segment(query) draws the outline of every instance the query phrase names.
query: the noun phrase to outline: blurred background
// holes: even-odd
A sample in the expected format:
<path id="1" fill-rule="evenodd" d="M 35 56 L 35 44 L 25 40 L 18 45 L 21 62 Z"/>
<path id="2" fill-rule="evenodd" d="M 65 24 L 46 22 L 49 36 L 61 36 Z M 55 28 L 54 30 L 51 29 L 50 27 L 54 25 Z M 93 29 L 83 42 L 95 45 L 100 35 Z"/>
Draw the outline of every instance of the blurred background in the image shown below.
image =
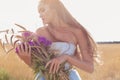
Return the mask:
<path id="1" fill-rule="evenodd" d="M 71 0 L 61 0 L 66 7 L 73 16 L 89 31 L 94 39 L 98 44 L 98 47 L 102 62 L 102 66 L 95 63 L 95 71 L 91 74 L 85 72 L 81 70 L 79 70 L 79 72 L 83 80 L 120 80 L 120 67 L 119 69 L 120 63 L 120 57 L 119 59 L 120 53 L 120 36 L 119 38 L 120 33 L 119 29 L 120 25 L 119 23 L 120 19 L 120 4 L 119 0 Z M 15 29 L 14 30 L 16 31 L 21 29 L 15 26 L 16 23 L 19 24 L 32 31 L 35 32 L 35 30 L 43 25 L 40 18 L 39 17 L 38 9 L 37 8 L 39 0 L 0 0 L 0 41 L 4 41 L 6 32 L 12 33 L 12 32 L 7 30 Z M 17 55 L 13 51 L 10 53 L 6 55 L 2 47 L 0 45 L 0 80 L 33 80 L 34 76 L 32 69 L 27 66 L 24 62 L 19 59 Z M 11 46 L 7 46 L 8 48 Z"/>

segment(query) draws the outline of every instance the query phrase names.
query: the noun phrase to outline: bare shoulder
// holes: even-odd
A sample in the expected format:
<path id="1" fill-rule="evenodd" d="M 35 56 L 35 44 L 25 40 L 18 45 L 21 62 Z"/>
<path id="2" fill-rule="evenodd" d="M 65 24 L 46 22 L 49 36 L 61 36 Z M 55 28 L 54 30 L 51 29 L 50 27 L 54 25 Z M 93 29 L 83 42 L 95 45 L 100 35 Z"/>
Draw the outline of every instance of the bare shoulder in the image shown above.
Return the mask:
<path id="1" fill-rule="evenodd" d="M 77 44 L 81 45 L 81 44 L 84 40 L 84 44 L 86 40 L 86 36 L 84 32 L 79 28 L 74 28 L 70 30 L 73 32 L 73 33 L 75 37 L 76 43 Z"/>
<path id="2" fill-rule="evenodd" d="M 46 27 L 41 27 L 37 29 L 36 32 L 37 35 L 43 36 L 47 35 Z"/>
<path id="3" fill-rule="evenodd" d="M 79 37 L 83 35 L 83 31 L 79 28 L 70 28 L 70 31 L 73 32 L 76 37 Z"/>

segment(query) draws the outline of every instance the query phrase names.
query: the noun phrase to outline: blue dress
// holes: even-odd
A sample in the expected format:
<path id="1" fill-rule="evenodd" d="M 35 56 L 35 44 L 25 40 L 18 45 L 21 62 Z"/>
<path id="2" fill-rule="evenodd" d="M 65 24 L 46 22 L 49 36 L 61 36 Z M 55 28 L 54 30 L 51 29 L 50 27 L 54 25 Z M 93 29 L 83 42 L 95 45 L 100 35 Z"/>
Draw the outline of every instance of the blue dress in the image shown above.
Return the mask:
<path id="1" fill-rule="evenodd" d="M 59 55 L 64 54 L 70 55 L 74 55 L 75 50 L 76 48 L 75 44 L 71 43 L 63 42 L 53 42 L 51 46 L 51 48 L 52 48 L 56 49 L 60 51 Z M 69 76 L 69 80 L 81 80 L 80 76 L 77 70 L 75 69 L 70 69 L 69 72 L 70 72 Z M 42 77 L 40 73 L 37 73 L 35 77 L 35 80 L 45 80 L 45 78 L 43 76 Z M 68 63 L 65 64 L 65 69 L 68 69 L 71 65 Z"/>

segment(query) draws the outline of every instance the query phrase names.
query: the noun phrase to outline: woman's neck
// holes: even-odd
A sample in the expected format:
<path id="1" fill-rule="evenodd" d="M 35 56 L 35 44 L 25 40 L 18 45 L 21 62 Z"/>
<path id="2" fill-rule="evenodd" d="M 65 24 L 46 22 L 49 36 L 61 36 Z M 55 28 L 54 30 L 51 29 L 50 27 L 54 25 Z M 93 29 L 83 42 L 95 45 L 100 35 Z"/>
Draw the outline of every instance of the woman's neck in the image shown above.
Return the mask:
<path id="1" fill-rule="evenodd" d="M 67 26 L 69 25 L 63 22 L 64 21 L 59 21 L 59 23 L 55 24 L 49 24 L 48 26 L 55 30 L 64 30 L 70 27 L 71 26 Z"/>

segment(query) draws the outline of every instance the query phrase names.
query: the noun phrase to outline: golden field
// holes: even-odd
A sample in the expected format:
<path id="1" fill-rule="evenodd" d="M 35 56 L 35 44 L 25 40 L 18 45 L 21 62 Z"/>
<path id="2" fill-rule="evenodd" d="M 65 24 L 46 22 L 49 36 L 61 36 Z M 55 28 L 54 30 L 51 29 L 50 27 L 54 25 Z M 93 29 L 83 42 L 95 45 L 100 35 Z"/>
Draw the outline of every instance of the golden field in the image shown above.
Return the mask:
<path id="1" fill-rule="evenodd" d="M 120 44 L 98 44 L 98 49 L 100 52 L 101 58 L 103 62 L 102 66 L 95 63 L 95 69 L 93 73 L 87 73 L 81 70 L 79 70 L 80 75 L 81 75 L 82 80 L 120 80 Z M 31 69 L 25 64 L 24 63 L 24 62 L 19 59 L 17 55 L 16 55 L 13 50 L 11 53 L 10 53 L 6 55 L 3 49 L 0 46 L 0 68 L 1 68 L 8 72 L 9 75 L 13 77 L 13 78 L 9 80 L 33 80 L 34 76 L 34 74 L 32 70 L 33 69 Z"/>

